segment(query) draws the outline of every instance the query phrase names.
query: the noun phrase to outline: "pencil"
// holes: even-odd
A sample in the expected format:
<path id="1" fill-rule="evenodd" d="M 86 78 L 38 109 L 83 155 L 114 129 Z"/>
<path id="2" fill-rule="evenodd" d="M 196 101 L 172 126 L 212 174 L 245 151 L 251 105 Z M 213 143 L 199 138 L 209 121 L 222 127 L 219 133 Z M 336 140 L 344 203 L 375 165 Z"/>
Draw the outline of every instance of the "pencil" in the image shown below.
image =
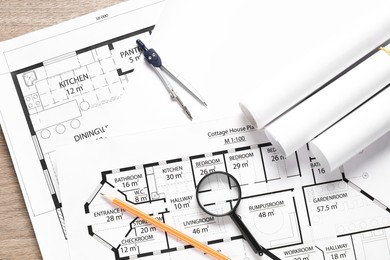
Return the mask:
<path id="1" fill-rule="evenodd" d="M 200 250 L 217 259 L 226 260 L 231 259 L 226 256 L 206 245 L 196 240 L 174 228 L 160 221 L 155 218 L 150 216 L 146 213 L 134 207 L 128 203 L 109 195 L 101 193 L 103 197 L 115 205 L 146 221 L 151 224 L 168 233 L 171 235 L 176 237 L 182 240 Z"/>

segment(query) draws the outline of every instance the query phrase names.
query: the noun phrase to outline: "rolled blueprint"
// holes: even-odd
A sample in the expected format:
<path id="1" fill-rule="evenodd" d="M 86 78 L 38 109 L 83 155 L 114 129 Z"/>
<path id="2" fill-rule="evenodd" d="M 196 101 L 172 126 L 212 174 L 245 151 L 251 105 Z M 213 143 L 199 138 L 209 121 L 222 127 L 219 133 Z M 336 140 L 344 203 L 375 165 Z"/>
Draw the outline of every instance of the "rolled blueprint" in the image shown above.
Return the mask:
<path id="1" fill-rule="evenodd" d="M 382 91 L 360 107 L 334 125 L 309 143 L 309 146 L 314 155 L 326 169 L 332 171 L 351 158 L 390 130 L 390 86 Z"/>
<path id="2" fill-rule="evenodd" d="M 265 128 L 265 133 L 273 145 L 282 153 L 287 156 L 293 153 L 302 146 L 350 112 L 383 88 L 390 82 L 390 56 L 384 51 L 378 51 L 353 69 L 336 80 L 269 124 Z"/>
<path id="3" fill-rule="evenodd" d="M 390 16 L 388 13 L 388 6 L 382 7 L 361 20 L 357 24 L 353 24 L 341 31 L 337 36 L 333 37 L 319 46 L 315 51 L 311 52 L 294 65 L 246 95 L 240 102 L 240 106 L 243 112 L 252 124 L 257 128 L 262 128 L 276 118 L 319 88 L 331 79 L 336 76 L 351 65 L 373 50 L 378 47 L 390 38 Z M 279 51 L 289 51 L 287 43 L 286 50 Z"/>

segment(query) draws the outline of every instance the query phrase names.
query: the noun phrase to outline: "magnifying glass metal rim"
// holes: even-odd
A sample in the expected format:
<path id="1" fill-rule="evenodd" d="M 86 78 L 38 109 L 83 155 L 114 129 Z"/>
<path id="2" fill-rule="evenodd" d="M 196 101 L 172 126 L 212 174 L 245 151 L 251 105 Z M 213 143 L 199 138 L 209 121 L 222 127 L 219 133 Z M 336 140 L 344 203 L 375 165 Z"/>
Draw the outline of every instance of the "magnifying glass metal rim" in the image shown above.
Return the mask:
<path id="1" fill-rule="evenodd" d="M 202 209 L 205 212 L 212 216 L 220 217 L 225 216 L 231 215 L 236 210 L 239 205 L 241 201 L 242 194 L 240 185 L 236 178 L 231 174 L 223 171 L 215 171 L 204 176 L 199 182 L 196 189 L 196 197 L 198 204 Z M 200 201 L 199 198 L 199 194 L 201 191 L 200 192 L 199 188 L 202 184 L 209 176 L 213 175 L 217 175 L 218 174 L 226 175 L 228 179 L 230 178 L 237 184 L 238 194 L 237 202 L 231 210 L 226 212 L 226 213 L 221 214 L 217 214 L 213 213 L 206 209 Z"/>

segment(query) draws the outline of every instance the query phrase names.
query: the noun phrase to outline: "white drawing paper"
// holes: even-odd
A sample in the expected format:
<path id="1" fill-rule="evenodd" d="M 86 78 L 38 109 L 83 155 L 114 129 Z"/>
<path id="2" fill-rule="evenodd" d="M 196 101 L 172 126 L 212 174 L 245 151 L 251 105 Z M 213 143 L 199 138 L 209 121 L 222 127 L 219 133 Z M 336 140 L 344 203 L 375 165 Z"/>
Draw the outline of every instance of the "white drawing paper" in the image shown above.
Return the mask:
<path id="1" fill-rule="evenodd" d="M 389 17 L 384 14 L 387 6 L 385 1 L 366 2 L 362 1 L 320 1 L 314 2 L 305 0 L 293 1 L 263 1 L 249 0 L 239 1 L 229 0 L 209 1 L 201 0 L 187 1 L 173 0 L 166 5 L 152 37 L 151 45 L 169 65 L 196 87 L 209 104 L 209 109 L 196 112 L 197 106 L 187 105 L 197 113 L 201 113 L 198 117 L 203 118 L 213 115 L 225 117 L 229 114 L 237 111 L 241 113 L 238 103 L 245 96 L 256 91 L 260 96 L 252 95 L 256 102 L 264 107 L 264 115 L 271 115 L 272 107 L 284 107 L 284 93 L 301 94 L 299 89 L 286 84 L 285 88 L 278 88 L 275 98 L 268 98 L 276 89 L 264 83 L 277 76 L 280 81 L 287 77 L 282 72 L 291 68 L 299 61 L 336 35 L 344 33 L 345 28 L 352 27 L 357 33 L 353 34 L 361 44 L 360 33 L 366 35 L 363 31 L 370 31 L 372 37 L 364 37 L 365 48 L 371 51 L 373 47 L 368 47 L 370 42 L 387 38 L 379 33 L 386 30 L 388 26 L 383 26 L 382 21 L 389 21 Z M 374 29 L 372 25 L 358 26 L 365 16 L 377 9 L 381 9 L 373 23 L 381 25 Z M 314 74 L 309 70 L 304 73 L 295 75 L 295 79 L 305 81 Z M 341 56 L 328 49 L 317 52 L 317 57 L 334 55 Z M 355 56 L 359 51 L 351 47 L 351 53 L 345 55 Z M 319 59 L 317 68 L 322 71 L 323 60 Z M 367 53 L 362 50 L 362 57 Z M 344 34 L 350 37 L 350 32 Z"/>
<path id="2" fill-rule="evenodd" d="M 388 133 L 360 152 L 343 165 L 346 180 L 354 185 L 358 190 L 362 190 L 374 198 L 383 205 L 383 206 L 390 214 L 390 199 L 388 187 L 388 183 L 390 164 L 390 134 Z"/>
<path id="3" fill-rule="evenodd" d="M 363 104 L 347 116 L 328 129 L 309 143 L 314 155 L 323 162 L 323 164 L 327 169 L 332 170 L 337 168 L 384 135 L 390 130 L 390 115 L 389 110 L 390 88 L 386 87 L 385 89 Z"/>
<path id="4" fill-rule="evenodd" d="M 265 132 L 270 141 L 275 145 L 280 152 L 287 156 L 291 154 L 341 119 L 348 114 L 388 85 L 390 81 L 390 56 L 384 51 L 377 49 L 375 53 L 364 61 L 330 84 L 305 100 L 275 120 L 265 127 Z M 339 166 L 356 153 L 349 154 L 349 158 L 333 152 L 334 158 L 338 158 L 339 165 L 332 165 L 332 169 Z M 332 135 L 332 138 L 327 140 L 338 145 L 340 141 Z M 342 130 L 349 135 L 353 128 Z M 361 138 L 357 138 L 352 141 L 357 144 Z M 360 121 L 364 124 L 368 124 L 360 117 Z M 371 134 L 367 131 L 361 135 L 369 135 Z M 383 108 L 379 105 L 376 109 Z M 347 147 L 344 142 L 343 147 Z"/>
<path id="5" fill-rule="evenodd" d="M 340 31 L 324 41 L 312 50 L 308 50 L 304 55 L 293 64 L 260 85 L 267 89 L 267 93 L 260 87 L 244 96 L 240 102 L 240 105 L 243 111 L 257 128 L 262 128 L 275 119 L 293 107 L 353 64 L 355 64 L 384 43 L 389 41 L 390 35 L 390 18 L 386 10 L 387 2 L 378 2 L 374 10 L 366 10 L 361 14 L 361 18 L 350 22 L 340 23 Z"/>

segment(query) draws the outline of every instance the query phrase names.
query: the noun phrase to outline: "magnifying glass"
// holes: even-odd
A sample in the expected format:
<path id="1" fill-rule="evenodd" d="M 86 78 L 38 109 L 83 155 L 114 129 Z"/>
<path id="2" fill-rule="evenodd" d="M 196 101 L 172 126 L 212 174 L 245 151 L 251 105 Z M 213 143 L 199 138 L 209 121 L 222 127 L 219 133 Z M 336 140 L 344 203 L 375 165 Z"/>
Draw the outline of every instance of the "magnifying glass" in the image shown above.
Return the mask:
<path id="1" fill-rule="evenodd" d="M 236 178 L 230 174 L 226 172 L 217 171 L 217 172 L 210 173 L 202 178 L 198 184 L 196 191 L 196 198 L 198 203 L 202 210 L 211 215 L 217 217 L 230 216 L 240 230 L 243 236 L 256 254 L 262 255 L 263 253 L 272 259 L 277 260 L 281 260 L 268 250 L 260 245 L 236 213 L 236 209 L 240 203 L 242 194 L 240 186 Z"/>

